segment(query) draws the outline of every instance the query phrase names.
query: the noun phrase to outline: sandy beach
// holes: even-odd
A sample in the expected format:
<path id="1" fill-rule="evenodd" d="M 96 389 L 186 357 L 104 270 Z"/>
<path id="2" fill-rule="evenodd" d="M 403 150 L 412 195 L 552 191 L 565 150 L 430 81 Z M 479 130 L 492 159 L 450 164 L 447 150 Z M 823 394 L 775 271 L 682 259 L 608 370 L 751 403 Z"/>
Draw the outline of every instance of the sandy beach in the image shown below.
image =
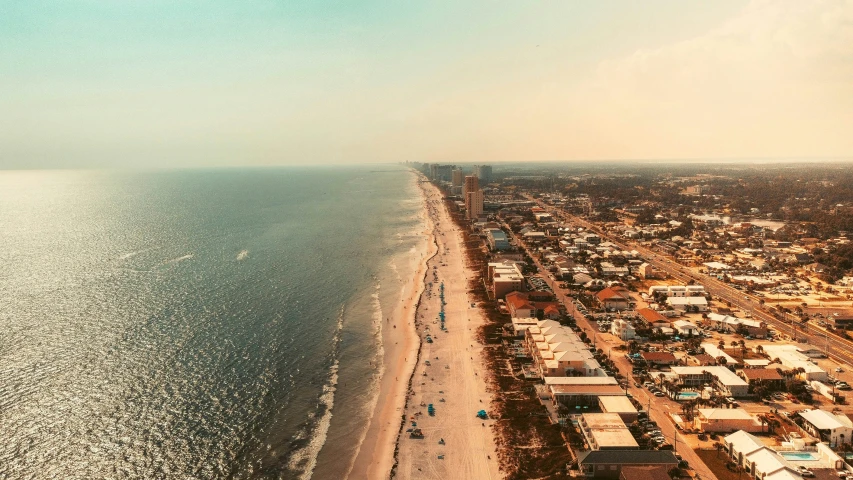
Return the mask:
<path id="1" fill-rule="evenodd" d="M 394 455 L 402 414 L 406 400 L 406 391 L 417 357 L 419 345 L 418 333 L 415 328 L 415 313 L 419 299 L 424 291 L 427 262 L 437 251 L 432 220 L 424 209 L 423 218 L 426 228 L 422 233 L 426 238 L 426 245 L 419 255 L 411 257 L 412 265 L 405 270 L 413 273 L 407 278 L 402 278 L 399 287 L 401 291 L 399 304 L 392 306 L 383 306 L 383 319 L 381 327 L 384 353 L 383 371 L 379 387 L 378 399 L 365 435 L 348 477 L 355 479 L 388 479 L 394 463 Z"/>
<path id="2" fill-rule="evenodd" d="M 417 364 L 411 376 L 405 411 L 405 423 L 402 429 L 397 416 L 395 437 L 398 445 L 394 478 L 409 479 L 495 479 L 500 478 L 491 421 L 476 418 L 477 410 L 489 410 L 491 399 L 484 381 L 485 369 L 480 345 L 476 338 L 477 329 L 484 321 L 482 314 L 471 301 L 468 294 L 468 278 L 473 274 L 465 267 L 465 254 L 460 233 L 450 217 L 442 200 L 441 192 L 431 184 L 422 183 L 431 222 L 435 227 L 434 240 L 439 253 L 428 261 L 426 284 L 417 309 L 417 339 L 422 342 Z M 441 331 L 438 316 L 441 310 L 440 287 L 444 283 L 446 331 Z M 425 438 L 415 439 L 407 431 L 414 421 L 423 432 Z M 428 404 L 434 405 L 435 415 L 428 415 Z M 426 339 L 428 335 L 434 340 L 430 343 Z"/>

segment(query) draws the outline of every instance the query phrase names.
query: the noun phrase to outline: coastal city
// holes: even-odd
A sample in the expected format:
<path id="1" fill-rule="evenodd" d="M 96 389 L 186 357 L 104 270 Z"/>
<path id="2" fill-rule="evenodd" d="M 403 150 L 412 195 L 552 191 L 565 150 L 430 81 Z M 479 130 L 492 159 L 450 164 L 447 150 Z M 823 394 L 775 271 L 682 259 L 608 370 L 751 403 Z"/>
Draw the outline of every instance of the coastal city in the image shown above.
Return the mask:
<path id="1" fill-rule="evenodd" d="M 420 164 L 406 164 L 418 173 L 430 214 L 435 245 L 414 322 L 421 345 L 409 384 L 392 475 L 404 478 L 482 478 L 743 479 L 853 478 L 847 459 L 853 458 L 852 342 L 846 331 L 853 325 L 853 246 L 847 236 L 853 222 L 849 174 L 840 166 L 687 166 L 649 168 L 630 166 L 604 168 Z"/>

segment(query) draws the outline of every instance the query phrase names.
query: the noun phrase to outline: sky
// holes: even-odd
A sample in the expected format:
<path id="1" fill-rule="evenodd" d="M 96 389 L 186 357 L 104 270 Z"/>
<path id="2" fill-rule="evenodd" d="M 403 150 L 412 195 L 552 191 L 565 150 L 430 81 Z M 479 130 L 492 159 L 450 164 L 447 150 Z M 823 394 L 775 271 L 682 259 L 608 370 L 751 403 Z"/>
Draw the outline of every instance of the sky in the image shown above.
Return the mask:
<path id="1" fill-rule="evenodd" d="M 0 0 L 0 168 L 176 167 L 397 162 L 490 162 L 666 159 L 798 158 L 831 157 L 853 158 L 853 0 L 575 1 L 431 0 L 427 2 L 220 0 Z"/>

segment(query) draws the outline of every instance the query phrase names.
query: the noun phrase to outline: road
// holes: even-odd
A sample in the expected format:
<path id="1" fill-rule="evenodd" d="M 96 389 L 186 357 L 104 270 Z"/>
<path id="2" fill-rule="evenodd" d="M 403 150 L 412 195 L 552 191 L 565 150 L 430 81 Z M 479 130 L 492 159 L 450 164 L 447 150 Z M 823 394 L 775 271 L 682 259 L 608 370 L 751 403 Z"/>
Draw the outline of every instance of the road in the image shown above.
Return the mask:
<path id="1" fill-rule="evenodd" d="M 792 323 L 782 321 L 760 307 L 760 303 L 757 297 L 748 295 L 718 280 L 714 276 L 702 275 L 670 259 L 634 242 L 626 243 L 610 235 L 598 226 L 579 217 L 569 214 L 528 195 L 528 199 L 535 201 L 543 208 L 556 217 L 595 232 L 602 238 L 612 243 L 622 250 L 636 250 L 649 263 L 655 268 L 685 282 L 692 280 L 704 286 L 713 298 L 725 301 L 745 312 L 749 312 L 753 318 L 764 322 L 781 333 L 791 335 Z M 836 336 L 814 325 L 809 325 L 806 331 L 797 330 L 799 322 L 794 321 L 795 335 L 791 338 L 803 338 L 809 344 L 818 348 L 824 348 L 828 357 L 849 366 L 853 365 L 853 342 Z"/>
<path id="2" fill-rule="evenodd" d="M 700 480 L 718 480 L 712 472 L 691 448 L 683 448 L 678 452 L 678 445 L 688 445 L 683 437 L 676 429 L 670 416 L 670 412 L 680 414 L 681 410 L 680 404 L 666 397 L 652 397 L 647 390 L 635 387 L 631 378 L 632 366 L 624 355 L 624 351 L 618 351 L 617 355 L 611 357 L 619 371 L 628 379 L 628 392 L 641 403 L 649 414 L 650 418 L 656 422 L 664 436 L 672 442 L 674 448 L 697 474 Z M 587 332 L 591 332 L 596 346 L 609 354 L 612 353 L 612 348 L 623 343 L 611 335 L 599 333 L 599 328 L 597 324 L 587 319 L 575 308 L 574 298 L 568 295 L 566 290 L 559 288 L 558 284 L 548 273 L 540 261 L 531 254 L 527 246 L 505 225 L 513 242 L 527 251 L 542 274 L 541 276 L 551 288 L 557 299 L 565 305 L 568 311 L 574 318 L 578 326 Z"/>

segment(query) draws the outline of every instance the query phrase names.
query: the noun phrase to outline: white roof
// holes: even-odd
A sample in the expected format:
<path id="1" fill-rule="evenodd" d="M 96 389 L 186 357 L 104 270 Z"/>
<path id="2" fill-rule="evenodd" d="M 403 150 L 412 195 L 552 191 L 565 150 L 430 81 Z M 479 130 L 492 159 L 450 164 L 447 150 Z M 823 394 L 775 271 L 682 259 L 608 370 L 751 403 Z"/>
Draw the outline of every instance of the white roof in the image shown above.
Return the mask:
<path id="1" fill-rule="evenodd" d="M 719 408 L 717 409 L 698 409 L 701 415 L 708 419 L 721 420 L 748 420 L 753 419 L 752 415 L 740 408 L 732 409 L 723 409 Z"/>
<path id="2" fill-rule="evenodd" d="M 601 377 L 545 377 L 545 383 L 548 385 L 619 385 L 615 378 L 606 376 Z"/>
<path id="3" fill-rule="evenodd" d="M 769 474 L 774 472 L 787 470 L 792 471 L 796 469 L 776 452 L 768 447 L 765 447 L 746 456 L 750 462 L 755 463 L 755 471 L 760 473 Z"/>
<path id="4" fill-rule="evenodd" d="M 723 384 L 727 386 L 742 386 L 747 384 L 744 380 L 732 372 L 727 368 L 723 366 L 674 366 L 669 369 L 677 375 L 701 375 L 704 371 L 716 377 Z"/>
<path id="5" fill-rule="evenodd" d="M 801 480 L 802 478 L 800 475 L 786 469 L 784 469 L 765 476 L 763 480 Z"/>
<path id="6" fill-rule="evenodd" d="M 672 323 L 672 325 L 676 328 L 698 328 L 696 325 L 689 321 L 685 320 L 678 320 Z"/>
<path id="7" fill-rule="evenodd" d="M 725 442 L 732 445 L 732 449 L 737 452 L 746 455 L 762 448 L 764 448 L 764 444 L 756 437 L 742 430 L 736 432 L 724 437 Z"/>
<path id="8" fill-rule="evenodd" d="M 696 297 L 668 297 L 666 302 L 672 305 L 707 305 L 707 299 L 704 297 L 698 296 Z"/>
<path id="9" fill-rule="evenodd" d="M 817 430 L 834 430 L 832 429 L 847 427 L 847 425 L 843 424 L 836 416 L 829 412 L 817 409 L 812 410 L 808 410 L 800 412 L 800 416 L 813 425 Z"/>
<path id="10" fill-rule="evenodd" d="M 628 397 L 620 396 L 604 396 L 599 398 L 599 402 L 603 410 L 609 413 L 636 413 L 637 410 Z"/>

